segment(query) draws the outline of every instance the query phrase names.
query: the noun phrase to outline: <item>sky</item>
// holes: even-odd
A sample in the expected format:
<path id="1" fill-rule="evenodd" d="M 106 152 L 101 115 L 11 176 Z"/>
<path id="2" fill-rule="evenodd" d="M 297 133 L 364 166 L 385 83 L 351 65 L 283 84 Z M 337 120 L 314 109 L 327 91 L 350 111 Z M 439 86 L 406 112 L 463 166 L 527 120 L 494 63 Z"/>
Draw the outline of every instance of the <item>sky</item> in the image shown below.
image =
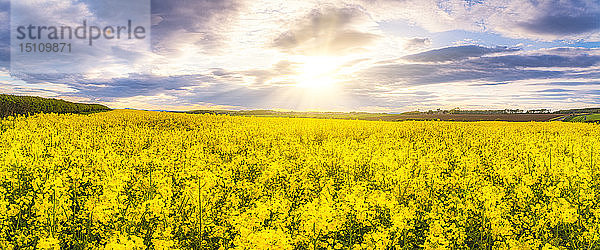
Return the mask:
<path id="1" fill-rule="evenodd" d="M 79 72 L 19 73 L 11 72 L 11 3 L 7 0 L 0 0 L 0 93 L 51 97 L 83 102 L 101 103 L 113 108 L 130 108 L 154 110 L 231 109 L 263 109 L 309 111 L 356 111 L 397 113 L 403 111 L 458 108 L 465 109 L 562 109 L 600 106 L 600 0 L 347 0 L 343 1 L 205 0 L 149 0 L 149 49 L 141 49 L 137 46 L 118 48 L 109 46 L 98 50 L 87 59 L 70 61 Z M 97 5 L 98 1 L 86 0 L 13 0 L 19 2 L 19 18 L 54 19 L 58 16 L 74 19 L 103 20 L 118 8 Z"/>

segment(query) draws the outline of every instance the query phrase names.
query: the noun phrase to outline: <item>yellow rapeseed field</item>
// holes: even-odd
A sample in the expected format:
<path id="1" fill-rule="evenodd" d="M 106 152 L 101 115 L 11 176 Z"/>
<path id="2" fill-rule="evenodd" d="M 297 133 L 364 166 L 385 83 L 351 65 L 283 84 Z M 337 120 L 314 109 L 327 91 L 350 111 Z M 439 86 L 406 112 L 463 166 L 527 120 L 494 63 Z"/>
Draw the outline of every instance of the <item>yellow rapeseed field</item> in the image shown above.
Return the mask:
<path id="1" fill-rule="evenodd" d="M 444 122 L 386 122 L 217 116 L 133 111 L 113 111 L 89 115 L 62 115 L 46 114 L 0 120 L 0 249 L 34 249 L 229 249 L 386 249 L 545 248 L 600 249 L 600 126 L 595 124 L 478 122 L 472 123 Z"/>

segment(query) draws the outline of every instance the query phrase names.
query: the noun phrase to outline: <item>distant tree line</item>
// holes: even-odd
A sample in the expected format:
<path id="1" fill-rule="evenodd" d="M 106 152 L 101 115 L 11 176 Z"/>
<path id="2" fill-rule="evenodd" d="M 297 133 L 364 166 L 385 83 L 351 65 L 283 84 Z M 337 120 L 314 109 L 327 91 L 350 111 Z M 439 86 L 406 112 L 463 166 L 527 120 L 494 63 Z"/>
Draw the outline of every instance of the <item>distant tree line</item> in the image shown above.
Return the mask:
<path id="1" fill-rule="evenodd" d="M 553 114 L 563 114 L 586 113 L 600 113 L 600 108 L 587 108 L 583 109 L 561 110 L 552 112 L 552 110 L 548 109 L 535 109 L 529 110 L 513 109 L 491 110 L 462 110 L 459 108 L 455 108 L 450 110 L 441 110 L 441 109 L 425 111 L 426 112 L 415 111 L 407 112 L 403 114 Z"/>
<path id="2" fill-rule="evenodd" d="M 24 115 L 40 113 L 87 113 L 105 111 L 112 110 L 104 105 L 96 104 L 91 104 L 75 103 L 62 100 L 28 96 L 20 96 L 0 94 L 0 117 L 4 117 L 18 115 Z"/>
<path id="3" fill-rule="evenodd" d="M 407 114 L 423 113 L 430 114 L 530 114 L 537 113 L 535 114 L 542 113 L 551 113 L 551 111 L 547 109 L 529 110 L 513 109 L 491 110 L 462 110 L 459 108 L 455 108 L 450 110 L 443 110 L 439 109 L 435 110 L 431 110 L 424 112 L 412 111 L 414 112 L 407 112 Z"/>
<path id="4" fill-rule="evenodd" d="M 318 111 L 310 112 L 286 111 L 264 110 L 241 110 L 237 111 L 229 110 L 194 110 L 190 111 L 186 111 L 185 113 L 192 114 L 220 114 L 236 116 L 258 116 L 269 117 L 312 118 L 320 118 L 343 119 L 356 119 L 375 118 L 386 115 L 385 113 L 352 112 L 316 112 Z"/>

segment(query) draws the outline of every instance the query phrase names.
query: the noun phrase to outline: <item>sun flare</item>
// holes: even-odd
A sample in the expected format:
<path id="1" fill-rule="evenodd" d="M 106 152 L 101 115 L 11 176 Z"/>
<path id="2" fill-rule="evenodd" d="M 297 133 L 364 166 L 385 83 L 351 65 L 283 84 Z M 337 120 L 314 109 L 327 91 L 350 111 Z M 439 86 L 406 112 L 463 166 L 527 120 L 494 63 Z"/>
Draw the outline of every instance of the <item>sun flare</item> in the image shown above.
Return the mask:
<path id="1" fill-rule="evenodd" d="M 297 77 L 296 81 L 298 87 L 316 89 L 327 88 L 333 86 L 336 82 L 340 81 L 338 73 L 343 62 L 339 58 L 331 57 L 308 57 L 303 59 L 301 65 L 297 69 Z"/>

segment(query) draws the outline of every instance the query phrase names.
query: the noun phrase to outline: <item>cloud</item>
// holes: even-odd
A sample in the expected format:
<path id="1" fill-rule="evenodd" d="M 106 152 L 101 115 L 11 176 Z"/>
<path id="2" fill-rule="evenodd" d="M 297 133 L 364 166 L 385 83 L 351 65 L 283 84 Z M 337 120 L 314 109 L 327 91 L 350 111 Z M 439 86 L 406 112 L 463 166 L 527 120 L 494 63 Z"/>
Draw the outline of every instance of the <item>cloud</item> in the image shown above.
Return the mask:
<path id="1" fill-rule="evenodd" d="M 216 105 L 216 104 L 198 101 L 193 103 L 181 98 L 180 96 L 169 94 L 162 93 L 154 95 L 144 95 L 128 97 L 116 98 L 113 100 L 102 103 L 112 108 L 129 108 L 150 110 L 184 111 L 204 109 L 223 109 L 232 110 L 239 109 L 238 107 L 229 105 Z"/>
<path id="2" fill-rule="evenodd" d="M 600 81 L 592 81 L 588 82 L 576 81 L 568 82 L 561 81 L 557 82 L 551 82 L 545 83 L 543 84 L 548 85 L 567 86 L 577 86 L 594 85 L 600 85 Z"/>
<path id="3" fill-rule="evenodd" d="M 192 75 L 164 76 L 142 75 L 133 75 L 123 78 L 117 78 L 104 81 L 83 80 L 72 84 L 72 88 L 77 89 L 81 94 L 101 96 L 109 98 L 116 97 L 128 97 L 142 95 L 152 95 L 172 91 L 185 91 L 186 88 L 191 87 L 205 86 L 216 81 L 212 77 L 198 74 Z"/>
<path id="4" fill-rule="evenodd" d="M 539 17 L 538 19 L 525 22 L 518 23 L 518 25 L 526 30 L 536 34 L 565 36 L 568 35 L 574 35 L 600 30 L 600 22 L 598 17 L 600 13 L 596 13 L 594 14 L 590 14 L 578 16 L 565 16 L 567 15 L 557 16 L 551 15 Z"/>
<path id="5" fill-rule="evenodd" d="M 595 65 L 600 62 L 600 56 L 590 55 L 563 56 L 559 55 L 537 55 L 533 56 L 525 55 L 506 55 L 508 56 L 485 57 L 475 60 L 472 63 L 484 66 L 505 67 L 511 68 L 518 67 L 533 67 L 537 68 L 544 67 L 590 67 Z"/>
<path id="6" fill-rule="evenodd" d="M 410 38 L 412 39 L 407 39 L 404 44 L 404 49 L 407 50 L 414 50 L 421 49 L 427 47 L 431 45 L 431 40 L 428 38 Z"/>
<path id="7" fill-rule="evenodd" d="M 357 81 L 385 86 L 415 86 L 433 84 L 458 82 L 481 82 L 487 85 L 501 85 L 506 82 L 533 79 L 569 78 L 574 73 L 593 72 L 593 68 L 589 70 L 584 70 L 600 63 L 600 57 L 595 55 L 597 50 L 572 49 L 562 55 L 546 54 L 541 53 L 554 53 L 556 50 L 540 50 L 537 55 L 530 55 L 524 52 L 520 54 L 503 56 L 486 55 L 486 52 L 498 50 L 488 48 L 468 46 L 461 46 L 423 52 L 407 58 L 420 63 L 407 63 L 398 62 L 379 65 L 366 69 L 359 74 Z M 446 62 L 442 64 L 434 64 L 430 62 Z M 482 85 L 477 83 L 473 86 Z"/>
<path id="8" fill-rule="evenodd" d="M 14 71 L 54 73 L 93 72 L 101 72 L 102 74 L 138 72 L 146 70 L 149 63 L 144 61 L 149 55 L 150 39 L 97 39 L 92 46 L 88 45 L 87 41 L 78 39 L 71 39 L 65 36 L 66 40 L 60 40 L 66 42 L 65 51 L 69 50 L 69 53 L 13 53 L 11 60 L 11 66 Z M 130 1 L 111 0 L 107 1 L 92 1 L 50 0 L 42 2 L 33 0 L 11 1 L 11 21 L 14 26 L 21 25 L 25 26 L 29 24 L 40 27 L 49 26 L 69 26 L 74 28 L 82 26 L 85 20 L 86 25 L 101 27 L 127 24 L 127 20 L 133 20 L 136 25 L 146 26 L 147 31 L 149 27 L 143 23 L 145 18 L 149 18 L 150 7 L 147 2 L 143 5 L 144 0 Z M 33 41 L 25 39 L 21 42 L 54 43 L 59 43 L 55 40 L 43 35 L 44 38 Z M 0 41 L 4 42 L 2 32 L 0 32 Z M 15 45 L 18 41 L 14 39 Z M 3 8 L 8 6 L 0 5 Z M 11 31 L 6 27 L 7 32 Z"/>
<path id="9" fill-rule="evenodd" d="M 59 83 L 68 87 L 70 94 L 75 94 L 85 96 L 94 96 L 106 99 L 144 95 L 153 95 L 170 91 L 182 91 L 190 87 L 205 86 L 219 81 L 210 76 L 199 74 L 168 76 L 161 76 L 142 74 L 131 74 L 125 77 L 110 78 L 102 79 L 91 79 L 82 74 L 19 74 L 17 78 L 31 85 L 46 83 Z"/>
<path id="10" fill-rule="evenodd" d="M 593 39 L 599 28 L 598 19 L 600 15 L 600 3 L 596 0 L 533 0 L 529 1 L 517 0 L 491 0 L 481 1 L 447 0 L 355 0 L 353 2 L 364 7 L 376 21 L 399 20 L 407 20 L 431 32 L 441 32 L 453 30 L 461 30 L 498 33 L 508 37 L 534 39 L 532 40 L 582 39 L 586 40 Z"/>
<path id="11" fill-rule="evenodd" d="M 404 56 L 403 59 L 416 62 L 437 62 L 456 61 L 465 59 L 473 57 L 479 57 L 488 54 L 503 52 L 514 52 L 520 50 L 516 48 L 498 47 L 492 48 L 484 47 L 476 45 L 469 45 L 465 46 L 448 47 L 440 49 L 432 50 L 412 55 Z"/>
<path id="12" fill-rule="evenodd" d="M 568 1 L 554 0 L 522 1 L 513 0 L 507 5 L 505 9 L 493 15 L 487 20 L 489 27 L 511 37 L 548 40 L 567 39 L 588 39 L 592 37 L 594 32 L 597 32 L 600 27 L 598 16 L 600 16 L 600 3 L 596 0 L 572 0 Z"/>
<path id="13" fill-rule="evenodd" d="M 247 108 L 298 108 L 297 103 L 303 103 L 301 90 L 292 83 L 311 61 L 307 56 L 333 56 L 341 64 L 336 72 L 336 93 L 316 97 L 337 104 L 321 107 L 327 109 L 344 105 L 346 111 L 365 106 L 372 110 L 414 109 L 418 107 L 454 107 L 505 108 L 511 104 L 520 108 L 535 107 L 542 103 L 551 107 L 584 105 L 599 102 L 598 95 L 600 50 L 560 48 L 530 51 L 539 47 L 556 46 L 559 42 L 545 43 L 538 40 L 574 39 L 591 42 L 599 27 L 592 20 L 600 11 L 598 0 L 537 0 L 533 1 L 505 0 L 468 1 L 460 0 L 347 0 L 281 2 L 265 0 L 197 0 L 180 0 L 166 1 L 152 0 L 152 30 L 154 53 L 150 54 L 120 49 L 98 51 L 90 59 L 112 62 L 86 74 L 38 74 L 17 76 L 24 81 L 0 80 L 0 89 L 37 93 L 47 88 L 55 95 L 86 98 L 119 105 L 140 107 L 147 102 L 157 109 L 162 105 L 178 108 L 198 104 L 232 106 Z M 110 14 L 110 10 L 94 10 L 94 1 L 52 0 L 49 9 L 38 10 L 32 16 L 61 13 L 97 18 Z M 2 42 L 8 43 L 8 28 L 0 30 L 0 69 L 3 58 L 8 59 L 8 45 L 3 51 Z M 471 44 L 487 44 L 440 48 L 464 39 L 467 35 Z M 0 21 L 9 18 L 5 11 L 7 0 L 0 0 Z M 524 43 L 523 50 L 494 45 Z M 420 52 L 433 44 L 437 49 L 402 57 L 408 53 Z M 139 67 L 149 56 L 150 63 L 141 74 Z M 453 30 L 466 30 L 475 32 L 442 32 Z M 505 37 L 532 39 L 519 41 Z M 134 63 L 123 63 L 122 59 L 131 59 Z M 552 89 L 574 89 L 569 92 Z M 105 58 L 106 53 L 117 56 Z M 397 23 L 407 24 L 393 27 Z"/>
<path id="14" fill-rule="evenodd" d="M 452 63 L 450 64 L 397 64 L 378 66 L 365 70 L 359 78 L 361 82 L 374 83 L 379 85 L 399 87 L 406 86 L 418 86 L 432 84 L 455 82 L 468 82 L 479 81 L 488 82 L 511 81 L 527 79 L 548 78 L 555 78 L 565 74 L 559 71 L 543 70 L 529 70 L 510 68 L 477 65 L 473 64 L 460 65 L 459 63 Z"/>
<path id="15" fill-rule="evenodd" d="M 270 68 L 263 69 L 259 70 L 250 70 L 236 73 L 238 74 L 256 78 L 254 79 L 254 85 L 263 85 L 270 81 L 279 76 L 291 75 L 295 74 L 295 70 L 299 64 L 294 62 L 283 60 L 278 62 Z M 279 82 L 281 83 L 270 83 L 273 84 L 294 84 L 292 83 Z"/>
<path id="16" fill-rule="evenodd" d="M 574 90 L 560 89 L 544 89 L 546 90 L 541 90 L 536 92 L 549 93 L 560 93 L 567 92 L 571 92 Z"/>
<path id="17" fill-rule="evenodd" d="M 469 86 L 493 86 L 506 85 L 510 83 L 506 82 L 493 82 L 495 83 L 490 83 L 476 84 L 472 84 Z"/>
<path id="18" fill-rule="evenodd" d="M 138 108 L 162 110 L 186 110 L 204 107 L 232 107 L 249 109 L 272 108 L 282 108 L 297 109 L 301 101 L 296 93 L 290 92 L 290 86 L 262 85 L 257 87 L 232 84 L 222 80 L 240 75 L 240 72 L 230 72 L 216 69 L 212 75 L 195 74 L 172 76 L 162 76 L 139 74 L 121 78 L 103 79 L 86 79 L 80 75 L 25 75 L 21 77 L 25 80 L 21 87 L 35 92 L 34 86 L 41 86 L 45 88 L 54 82 L 60 82 L 64 92 L 57 88 L 51 96 L 84 97 L 118 108 Z M 285 65 L 284 61 L 275 65 Z M 0 87 L 4 85 L 0 80 Z M 17 91 L 23 92 L 22 88 Z"/>
<path id="19" fill-rule="evenodd" d="M 588 90 L 590 91 L 585 91 L 584 93 L 589 95 L 600 96 L 600 90 Z"/>
<path id="20" fill-rule="evenodd" d="M 213 1 L 211 0 L 198 0 L 194 1 L 178 0 L 163 1 L 161 0 L 151 0 L 152 5 L 153 43 L 156 53 L 171 53 L 177 50 L 183 44 L 193 44 L 199 47 L 204 47 L 206 53 L 224 44 L 228 37 L 221 35 L 233 21 L 237 15 L 243 3 L 242 1 L 228 0 Z"/>
<path id="21" fill-rule="evenodd" d="M 212 22 L 224 21 L 231 13 L 236 11 L 240 5 L 240 1 L 233 1 L 229 0 L 219 1 L 200 0 L 196 1 L 176 0 L 164 1 L 152 0 L 152 14 L 161 20 L 156 28 L 167 27 L 171 28 L 175 30 L 182 29 L 189 32 L 200 32 L 207 27 L 206 26 Z"/>
<path id="22" fill-rule="evenodd" d="M 372 32 L 370 25 L 373 25 L 366 13 L 357 8 L 337 8 L 329 7 L 322 9 L 316 9 L 306 16 L 296 22 L 291 29 L 279 35 L 274 41 L 272 45 L 273 47 L 292 54 L 317 54 L 321 55 L 326 54 L 344 54 L 362 49 L 370 44 L 380 36 Z"/>
<path id="23" fill-rule="evenodd" d="M 10 65 L 10 6 L 10 2 L 7 0 L 0 0 L 0 68 L 8 68 Z"/>

